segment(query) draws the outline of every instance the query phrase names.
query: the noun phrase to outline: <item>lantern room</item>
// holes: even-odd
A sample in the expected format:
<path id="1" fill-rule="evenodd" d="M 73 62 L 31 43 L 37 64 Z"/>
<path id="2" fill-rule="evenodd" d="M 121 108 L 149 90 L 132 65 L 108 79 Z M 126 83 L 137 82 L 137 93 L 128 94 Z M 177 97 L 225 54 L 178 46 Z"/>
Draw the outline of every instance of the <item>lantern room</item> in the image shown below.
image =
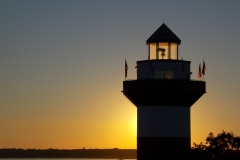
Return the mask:
<path id="1" fill-rule="evenodd" d="M 182 59 L 180 61 L 179 58 L 179 51 L 178 47 L 182 41 L 163 23 L 147 40 L 146 42 L 148 46 L 148 59 L 146 60 L 141 61 L 137 61 L 137 79 L 183 79 L 190 80 L 191 71 L 190 70 L 190 61 L 186 61 Z"/>
<path id="2" fill-rule="evenodd" d="M 149 38 L 146 42 L 148 46 L 148 60 L 159 60 L 163 59 L 174 60 L 178 60 L 178 46 L 181 42 L 181 41 L 167 26 L 163 23 Z"/>

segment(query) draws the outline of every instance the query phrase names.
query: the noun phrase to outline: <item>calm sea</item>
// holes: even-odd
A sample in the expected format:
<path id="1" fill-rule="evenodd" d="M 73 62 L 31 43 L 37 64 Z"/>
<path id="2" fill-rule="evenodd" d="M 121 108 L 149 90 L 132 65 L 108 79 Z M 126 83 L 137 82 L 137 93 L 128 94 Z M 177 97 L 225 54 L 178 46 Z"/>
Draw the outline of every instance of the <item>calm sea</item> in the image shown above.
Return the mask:
<path id="1" fill-rule="evenodd" d="M 118 159 L 93 159 L 79 158 L 0 158 L 0 160 L 120 160 Z M 137 160 L 135 159 L 123 159 L 126 160 Z"/>

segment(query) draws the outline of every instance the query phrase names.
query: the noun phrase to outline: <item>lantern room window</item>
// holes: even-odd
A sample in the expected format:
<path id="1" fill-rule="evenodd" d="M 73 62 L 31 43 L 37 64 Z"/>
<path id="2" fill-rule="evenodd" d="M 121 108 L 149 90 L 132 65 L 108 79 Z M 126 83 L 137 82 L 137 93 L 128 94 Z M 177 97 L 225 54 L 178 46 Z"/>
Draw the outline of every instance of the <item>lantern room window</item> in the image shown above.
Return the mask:
<path id="1" fill-rule="evenodd" d="M 177 60 L 178 58 L 178 44 L 176 43 L 171 43 L 170 50 L 171 50 L 171 54 L 170 59 Z"/>
<path id="2" fill-rule="evenodd" d="M 149 45 L 149 58 L 150 60 L 161 59 L 168 59 L 177 60 L 178 58 L 178 45 L 177 43 L 163 42 L 158 42 L 156 43 L 151 43 L 147 44 Z"/>

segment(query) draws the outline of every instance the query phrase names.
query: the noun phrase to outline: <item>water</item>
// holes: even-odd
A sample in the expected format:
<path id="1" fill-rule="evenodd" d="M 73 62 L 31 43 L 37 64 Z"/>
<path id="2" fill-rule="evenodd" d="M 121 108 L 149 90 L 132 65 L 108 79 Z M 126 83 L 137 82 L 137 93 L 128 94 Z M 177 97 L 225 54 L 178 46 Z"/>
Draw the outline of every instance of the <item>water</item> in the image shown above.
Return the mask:
<path id="1" fill-rule="evenodd" d="M 93 159 L 89 158 L 91 159 L 83 158 L 0 158 L 0 160 L 119 160 L 117 159 Z M 137 160 L 135 159 L 122 159 L 125 160 Z"/>

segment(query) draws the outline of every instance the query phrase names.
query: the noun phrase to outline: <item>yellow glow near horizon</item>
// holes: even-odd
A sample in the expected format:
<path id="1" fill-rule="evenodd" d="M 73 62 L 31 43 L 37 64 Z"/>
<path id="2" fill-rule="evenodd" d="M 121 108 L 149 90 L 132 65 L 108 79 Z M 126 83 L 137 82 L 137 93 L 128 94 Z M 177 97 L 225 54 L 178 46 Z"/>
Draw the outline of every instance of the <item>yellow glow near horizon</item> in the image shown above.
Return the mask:
<path id="1" fill-rule="evenodd" d="M 135 114 L 134 116 L 133 114 L 131 125 L 131 127 L 133 134 L 136 134 L 137 130 L 137 114 Z"/>
<path id="2" fill-rule="evenodd" d="M 136 125 L 134 125 L 135 118 L 132 122 L 128 121 L 115 121 L 109 122 L 103 121 L 97 122 L 88 122 L 88 123 L 76 121 L 73 120 L 69 122 L 59 121 L 48 121 L 48 123 L 44 123 L 40 120 L 30 121 L 18 121 L 12 120 L 11 123 L 8 123 L 9 129 L 2 132 L 2 136 L 9 136 L 13 137 L 10 141 L 7 139 L 1 143 L 6 145 L 0 147 L 1 148 L 18 148 L 27 149 L 31 148 L 42 149 L 54 148 L 59 149 L 77 149 L 85 147 L 86 148 L 98 148 L 100 149 L 109 148 L 134 149 L 136 148 Z M 18 127 L 14 124 L 18 123 Z"/>

